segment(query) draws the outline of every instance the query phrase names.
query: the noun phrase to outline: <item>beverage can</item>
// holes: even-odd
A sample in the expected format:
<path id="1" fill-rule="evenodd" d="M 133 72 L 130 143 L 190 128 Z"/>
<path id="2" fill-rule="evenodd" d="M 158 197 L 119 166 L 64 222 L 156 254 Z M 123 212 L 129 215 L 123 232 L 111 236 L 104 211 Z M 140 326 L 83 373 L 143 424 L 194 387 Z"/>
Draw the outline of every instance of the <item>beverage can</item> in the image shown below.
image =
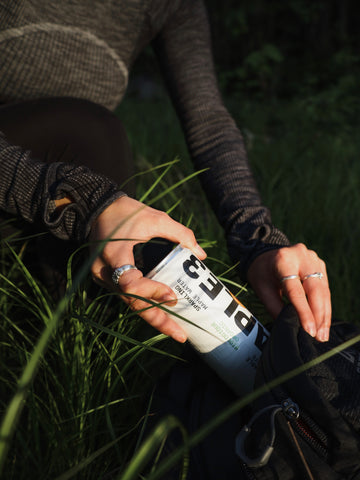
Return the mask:
<path id="1" fill-rule="evenodd" d="M 177 296 L 177 302 L 175 306 L 166 306 L 169 316 L 181 326 L 187 334 L 189 343 L 200 353 L 204 359 L 230 387 L 233 391 L 239 395 L 247 394 L 253 390 L 257 364 L 264 346 L 269 336 L 269 332 L 265 328 L 249 311 L 191 250 L 178 245 L 154 268 L 148 273 L 147 277 L 165 284 L 171 287 Z"/>

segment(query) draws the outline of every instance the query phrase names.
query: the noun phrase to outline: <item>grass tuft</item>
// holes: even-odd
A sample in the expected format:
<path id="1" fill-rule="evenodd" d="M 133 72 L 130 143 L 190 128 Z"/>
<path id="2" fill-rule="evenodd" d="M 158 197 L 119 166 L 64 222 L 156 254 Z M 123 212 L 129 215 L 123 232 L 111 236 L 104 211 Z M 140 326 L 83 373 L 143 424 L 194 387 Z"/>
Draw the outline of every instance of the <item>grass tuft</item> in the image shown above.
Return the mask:
<path id="1" fill-rule="evenodd" d="M 228 410 L 221 413 L 191 437 L 175 417 L 164 417 L 150 432 L 148 427 L 152 414 L 152 393 L 157 380 L 182 358 L 183 347 L 159 334 L 137 317 L 113 294 L 99 289 L 94 297 L 89 286 L 90 259 L 78 276 L 74 277 L 69 263 L 66 296 L 58 303 L 30 271 L 24 259 L 33 247 L 33 237 L 19 239 L 10 238 L 0 246 L 0 360 L 0 408 L 1 412 L 0 443 L 1 478 L 8 480 L 54 479 L 121 480 L 166 478 L 166 473 L 175 464 L 181 464 L 180 477 L 186 478 L 189 448 L 203 440 L 208 433 L 254 397 L 242 398 Z M 358 126 L 350 124 L 333 128 L 306 108 L 301 101 L 267 105 L 245 101 L 240 105 L 229 105 L 246 138 L 251 162 L 264 202 L 271 208 L 274 223 L 284 230 L 293 242 L 303 241 L 326 261 L 330 279 L 335 316 L 357 323 L 360 303 L 356 288 L 360 279 L 357 213 L 360 207 L 359 162 L 360 144 L 356 133 Z M 240 283 L 227 255 L 222 231 L 208 206 L 190 162 L 175 114 L 166 102 L 146 102 L 129 99 L 118 112 L 128 129 L 137 165 L 137 197 L 169 213 L 177 220 L 191 227 L 208 253 L 207 264 L 263 324 L 270 319 L 251 291 Z M 181 433 L 184 446 L 164 457 L 169 435 L 175 430 Z M 154 125 L 154 110 L 159 122 Z"/>

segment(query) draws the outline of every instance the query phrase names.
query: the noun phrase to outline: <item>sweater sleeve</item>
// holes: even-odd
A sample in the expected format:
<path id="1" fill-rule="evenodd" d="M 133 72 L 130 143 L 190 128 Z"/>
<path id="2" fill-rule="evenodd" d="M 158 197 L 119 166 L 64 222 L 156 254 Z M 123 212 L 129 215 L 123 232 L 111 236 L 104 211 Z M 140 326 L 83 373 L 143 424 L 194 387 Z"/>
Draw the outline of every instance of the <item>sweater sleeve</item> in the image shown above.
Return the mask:
<path id="1" fill-rule="evenodd" d="M 209 201 L 225 231 L 230 255 L 233 261 L 238 263 L 238 270 L 244 280 L 251 262 L 259 255 L 268 250 L 289 245 L 287 237 L 272 224 L 269 210 L 263 205 L 249 166 L 242 136 L 233 119 L 224 106 L 218 88 L 213 63 L 208 19 L 202 0 L 182 0 L 181 6 L 166 24 L 155 41 L 154 46 L 174 104 L 184 130 L 186 141 L 196 169 L 209 169 L 200 175 L 200 179 Z"/>
<path id="2" fill-rule="evenodd" d="M 90 232 L 92 224 L 100 213 L 115 200 L 126 194 L 122 193 L 116 184 L 106 177 L 94 173 L 87 168 L 59 162 L 47 164 L 31 158 L 29 152 L 8 143 L 4 135 L 0 133 L 0 209 L 20 217 L 30 223 L 37 223 L 57 237 L 66 240 L 73 240 L 80 243 L 86 240 Z M 55 200 L 67 196 L 73 201 L 58 213 L 55 209 Z"/>

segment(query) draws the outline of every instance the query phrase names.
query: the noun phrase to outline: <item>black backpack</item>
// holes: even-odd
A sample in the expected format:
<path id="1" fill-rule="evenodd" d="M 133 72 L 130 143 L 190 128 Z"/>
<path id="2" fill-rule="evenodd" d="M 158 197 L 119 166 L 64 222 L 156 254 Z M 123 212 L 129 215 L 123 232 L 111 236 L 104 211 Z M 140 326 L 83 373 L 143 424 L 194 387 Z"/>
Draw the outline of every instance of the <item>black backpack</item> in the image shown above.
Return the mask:
<path id="1" fill-rule="evenodd" d="M 261 480 L 279 479 L 284 480 L 324 479 L 328 480 L 349 479 L 360 479 L 360 344 L 356 343 L 280 384 L 271 388 L 253 403 L 251 416 L 237 437 L 236 449 L 242 463 L 246 478 L 255 478 Z M 331 350 L 352 339 L 359 341 L 360 328 L 347 323 L 334 322 L 331 328 L 329 341 L 325 343 L 317 342 L 301 328 L 295 309 L 290 304 L 283 311 L 272 327 L 271 336 L 265 347 L 257 370 L 256 387 L 260 387 L 295 369 L 299 369 L 312 360 L 319 361 Z"/>
<path id="2" fill-rule="evenodd" d="M 191 451 L 190 464 L 187 480 L 241 480 L 245 479 L 270 480 L 338 480 L 343 479 L 360 480 L 360 343 L 356 343 L 290 379 L 270 388 L 250 405 L 230 418 Z M 189 363 L 178 363 L 161 383 L 157 390 L 153 412 L 162 416 L 167 413 L 175 414 L 182 422 L 190 433 L 194 432 L 215 415 L 233 403 L 237 398 L 190 348 L 186 355 Z M 287 372 L 300 368 L 310 360 L 316 359 L 351 339 L 360 341 L 360 327 L 343 322 L 333 322 L 328 343 L 317 342 L 302 329 L 294 308 L 289 304 L 273 324 L 270 337 L 264 349 L 257 370 L 256 387 L 262 387 Z M 167 453 L 181 443 L 181 438 L 175 436 L 169 439 Z M 163 477 L 167 479 L 180 478 L 176 470 Z M 159 417 L 155 413 L 154 422 Z"/>

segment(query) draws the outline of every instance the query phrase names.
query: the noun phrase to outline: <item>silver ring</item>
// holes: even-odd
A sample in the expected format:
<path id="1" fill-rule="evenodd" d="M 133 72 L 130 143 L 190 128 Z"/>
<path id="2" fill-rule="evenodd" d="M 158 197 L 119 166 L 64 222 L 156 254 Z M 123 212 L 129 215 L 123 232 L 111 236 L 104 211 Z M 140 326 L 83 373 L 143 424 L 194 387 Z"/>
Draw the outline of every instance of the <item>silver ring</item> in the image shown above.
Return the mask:
<path id="1" fill-rule="evenodd" d="M 115 269 L 112 274 L 112 280 L 115 285 L 118 286 L 119 280 L 120 278 L 126 271 L 134 269 L 137 270 L 137 267 L 133 265 L 129 264 L 125 264 L 127 265 L 124 265 Z"/>
<path id="2" fill-rule="evenodd" d="M 295 279 L 300 279 L 299 275 L 290 275 L 286 276 L 283 276 L 285 277 L 281 278 L 280 282 L 283 283 L 285 281 Z"/>
<path id="3" fill-rule="evenodd" d="M 314 272 L 316 273 L 309 274 L 304 276 L 302 280 L 303 281 L 304 281 L 309 278 L 317 278 L 321 280 L 324 276 L 323 273 L 319 272 Z"/>

